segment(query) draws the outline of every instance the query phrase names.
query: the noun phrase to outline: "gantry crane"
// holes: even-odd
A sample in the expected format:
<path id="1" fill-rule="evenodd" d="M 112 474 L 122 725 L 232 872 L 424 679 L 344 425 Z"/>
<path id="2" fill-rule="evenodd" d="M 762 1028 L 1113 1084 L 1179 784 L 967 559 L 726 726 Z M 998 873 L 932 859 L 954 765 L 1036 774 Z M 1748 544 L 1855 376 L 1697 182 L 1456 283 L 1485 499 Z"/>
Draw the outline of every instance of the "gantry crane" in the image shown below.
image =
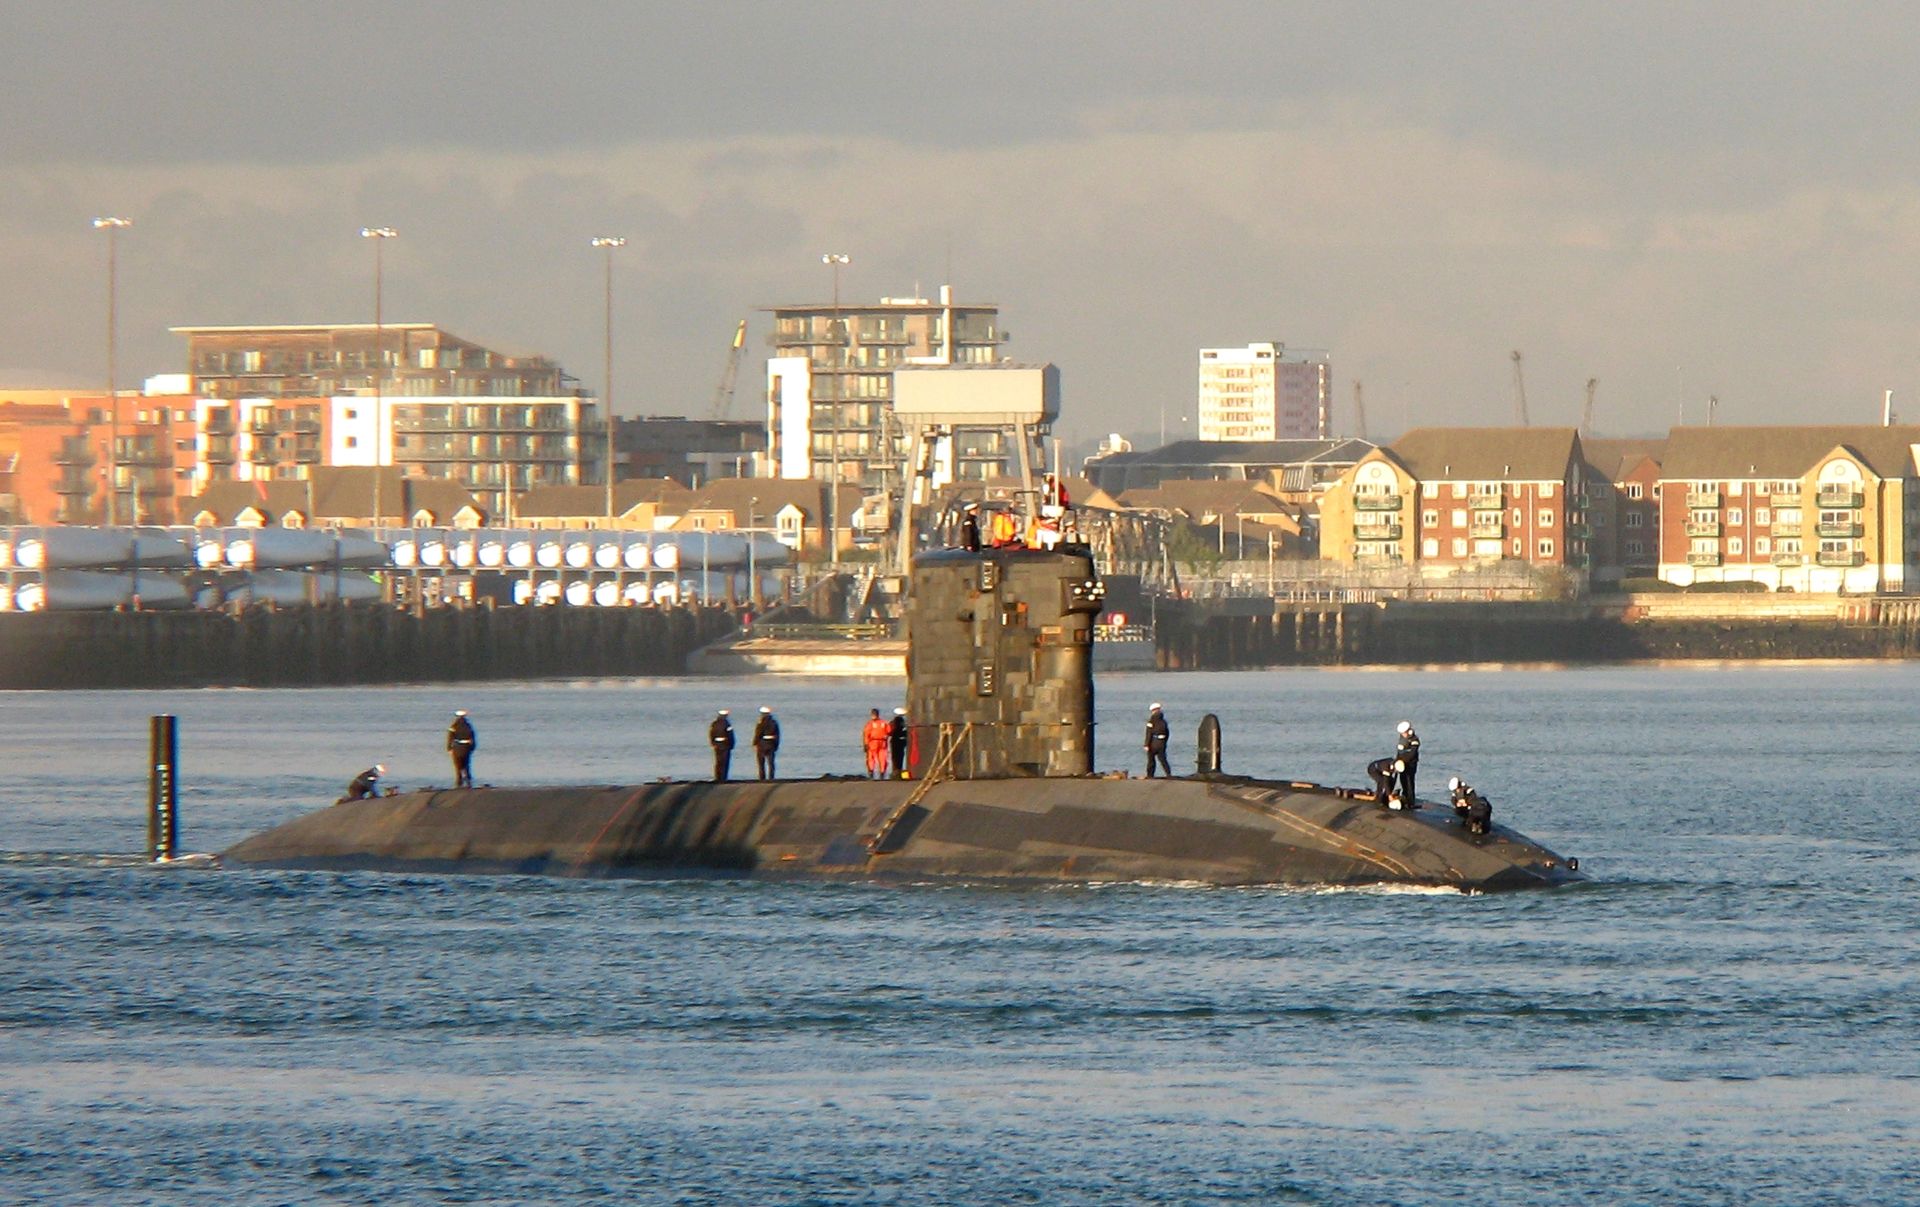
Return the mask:
<path id="1" fill-rule="evenodd" d="M 1522 364 L 1522 353 L 1515 349 L 1511 354 L 1514 375 L 1515 389 L 1516 416 L 1521 427 L 1530 427 Z"/>
<path id="2" fill-rule="evenodd" d="M 1597 378 L 1589 378 L 1586 383 L 1585 394 L 1580 430 L 1583 435 L 1592 435 L 1592 427 L 1595 395 L 1598 383 Z"/>
<path id="3" fill-rule="evenodd" d="M 1363 397 L 1362 382 L 1358 378 L 1353 382 L 1356 435 L 1359 439 L 1365 440 L 1368 436 L 1367 421 Z"/>

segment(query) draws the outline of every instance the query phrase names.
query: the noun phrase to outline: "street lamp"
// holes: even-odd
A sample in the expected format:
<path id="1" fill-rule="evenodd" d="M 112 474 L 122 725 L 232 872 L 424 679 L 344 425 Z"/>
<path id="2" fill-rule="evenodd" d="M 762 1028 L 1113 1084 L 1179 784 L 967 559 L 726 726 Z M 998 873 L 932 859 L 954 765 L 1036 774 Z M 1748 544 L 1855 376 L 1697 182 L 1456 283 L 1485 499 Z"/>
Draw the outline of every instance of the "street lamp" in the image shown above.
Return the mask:
<path id="1" fill-rule="evenodd" d="M 616 427 L 612 404 L 613 400 L 613 252 L 627 244 L 625 237 L 599 236 L 590 239 L 590 247 L 605 251 L 604 316 L 604 391 L 603 404 L 606 414 L 606 508 L 608 528 L 613 528 L 614 512 L 615 445 Z"/>
<path id="2" fill-rule="evenodd" d="M 109 438 L 107 464 L 108 482 L 105 518 L 108 525 L 117 523 L 117 500 L 119 485 L 117 457 L 118 417 L 116 390 L 117 298 L 117 238 L 119 230 L 133 226 L 131 220 L 119 217 L 93 218 L 93 228 L 106 231 L 108 250 L 106 341 L 107 405 L 109 420 Z M 137 512 L 133 521 L 138 522 Z"/>
<path id="3" fill-rule="evenodd" d="M 362 238 L 372 240 L 375 252 L 374 311 L 376 332 L 374 377 L 375 395 L 373 450 L 373 519 L 375 528 L 379 526 L 382 513 L 381 484 L 381 464 L 385 430 L 383 398 L 384 358 L 383 315 L 383 247 L 386 240 L 397 237 L 397 230 L 390 227 L 364 227 L 359 231 Z"/>
<path id="4" fill-rule="evenodd" d="M 839 353 L 830 381 L 832 391 L 829 397 L 832 418 L 830 441 L 832 479 L 828 489 L 827 505 L 830 563 L 836 570 L 839 563 L 837 493 L 840 477 L 840 433 L 841 421 L 840 390 L 843 379 L 840 370 L 845 367 L 846 355 L 844 350 Z M 840 310 L 840 281 L 842 268 L 850 263 L 850 255 L 843 253 L 824 253 L 821 261 L 830 267 L 833 281 L 832 324 L 829 333 L 835 348 L 841 347 L 842 320 Z"/>
<path id="5" fill-rule="evenodd" d="M 758 607 L 760 594 L 757 576 L 755 527 L 757 523 L 756 509 L 758 501 L 757 496 L 749 499 L 747 539 L 748 543 L 749 599 L 754 606 Z"/>

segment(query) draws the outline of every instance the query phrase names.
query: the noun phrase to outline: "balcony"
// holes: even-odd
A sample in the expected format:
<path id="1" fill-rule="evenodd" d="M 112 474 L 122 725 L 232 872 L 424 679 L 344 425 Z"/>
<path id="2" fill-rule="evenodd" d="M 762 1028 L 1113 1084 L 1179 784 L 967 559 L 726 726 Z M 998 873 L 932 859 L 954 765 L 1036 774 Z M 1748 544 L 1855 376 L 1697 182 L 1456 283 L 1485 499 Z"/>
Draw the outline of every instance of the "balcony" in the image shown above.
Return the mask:
<path id="1" fill-rule="evenodd" d="M 1585 539 L 1591 537 L 1591 528 L 1585 521 L 1571 520 L 1565 525 L 1565 535 L 1569 538 Z"/>
<path id="2" fill-rule="evenodd" d="M 1802 524 L 1797 521 L 1775 521 L 1770 529 L 1775 537 L 1798 537 L 1802 535 Z"/>
<path id="3" fill-rule="evenodd" d="M 1856 550 L 1823 550 L 1816 554 L 1817 565 L 1831 567 L 1854 567 L 1864 564 L 1864 554 Z"/>
<path id="4" fill-rule="evenodd" d="M 1775 508 L 1799 508 L 1804 500 L 1798 491 L 1788 493 L 1772 493 L 1769 498 L 1770 505 Z"/>
<path id="5" fill-rule="evenodd" d="M 1773 565 L 1784 567 L 1799 566 L 1804 564 L 1804 555 L 1796 552 L 1777 552 L 1772 554 L 1770 560 Z"/>
<path id="6" fill-rule="evenodd" d="M 1839 522 L 1822 521 L 1816 524 L 1816 534 L 1823 538 L 1860 538 L 1863 534 L 1863 526 L 1859 523 L 1849 521 Z"/>
<path id="7" fill-rule="evenodd" d="M 1720 535 L 1721 525 L 1719 519 L 1714 520 L 1688 520 L 1685 525 L 1685 531 L 1688 536 L 1709 537 L 1716 537 Z"/>
<path id="8" fill-rule="evenodd" d="M 1716 551 L 1690 551 L 1686 556 L 1686 563 L 1691 566 L 1719 566 L 1722 561 L 1722 555 Z"/>
<path id="9" fill-rule="evenodd" d="M 1503 509 L 1502 495 L 1498 492 L 1491 493 L 1477 493 L 1471 496 L 1469 502 L 1470 508 L 1474 510 L 1491 510 L 1498 511 Z"/>
<path id="10" fill-rule="evenodd" d="M 1718 508 L 1721 503 L 1721 494 L 1717 489 L 1706 491 L 1689 491 L 1686 497 L 1686 506 L 1690 508 Z"/>
<path id="11" fill-rule="evenodd" d="M 1469 531 L 1470 536 L 1476 538 L 1500 538 L 1504 536 L 1505 524 L 1503 516 L 1496 515 L 1488 517 L 1475 516 L 1470 524 Z"/>
<path id="12" fill-rule="evenodd" d="M 1363 511 L 1398 511 L 1402 505 L 1402 495 L 1395 494 L 1357 494 L 1354 499 L 1355 509 Z"/>
<path id="13" fill-rule="evenodd" d="M 63 448 L 52 458 L 55 465 L 67 466 L 90 467 L 96 463 L 96 459 L 90 449 L 75 449 Z"/>
<path id="14" fill-rule="evenodd" d="M 1861 492 L 1850 488 L 1839 490 L 1823 487 L 1818 494 L 1818 506 L 1822 508 L 1857 509 L 1863 507 L 1863 496 Z"/>
<path id="15" fill-rule="evenodd" d="M 1357 541 L 1396 541 L 1402 539 L 1404 529 L 1401 523 L 1396 522 L 1389 524 L 1371 524 L 1363 526 L 1356 526 L 1354 534 Z"/>

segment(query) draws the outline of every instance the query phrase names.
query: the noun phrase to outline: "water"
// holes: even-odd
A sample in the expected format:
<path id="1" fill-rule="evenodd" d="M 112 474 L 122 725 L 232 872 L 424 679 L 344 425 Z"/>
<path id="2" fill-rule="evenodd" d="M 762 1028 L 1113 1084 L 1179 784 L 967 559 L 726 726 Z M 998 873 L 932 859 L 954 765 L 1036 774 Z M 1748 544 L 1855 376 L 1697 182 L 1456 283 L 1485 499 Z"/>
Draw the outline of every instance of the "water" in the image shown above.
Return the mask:
<path id="1" fill-rule="evenodd" d="M 1167 703 L 1179 766 L 1204 710 L 1223 718 L 1230 769 L 1355 783 L 1404 715 L 1420 725 L 1428 796 L 1459 770 L 1493 797 L 1497 817 L 1581 860 L 1593 884 L 1548 894 L 1478 897 L 1422 892 L 761 884 L 722 880 L 581 881 L 150 869 L 140 866 L 145 716 L 182 716 L 184 845 L 207 851 L 331 800 L 359 767 L 384 760 L 399 783 L 447 782 L 440 737 L 451 707 L 473 710 L 483 782 L 621 781 L 701 772 L 708 709 L 779 710 L 789 775 L 857 769 L 859 719 L 899 701 L 895 683 L 639 681 L 347 690 L 0 694 L 0 1201 L 30 1203 L 1628 1203 L 1920 1202 L 1920 962 L 1915 961 L 1920 807 L 1911 785 L 1920 666 L 1859 666 L 1111 676 L 1101 684 L 1102 766 L 1133 764 L 1146 703 Z"/>

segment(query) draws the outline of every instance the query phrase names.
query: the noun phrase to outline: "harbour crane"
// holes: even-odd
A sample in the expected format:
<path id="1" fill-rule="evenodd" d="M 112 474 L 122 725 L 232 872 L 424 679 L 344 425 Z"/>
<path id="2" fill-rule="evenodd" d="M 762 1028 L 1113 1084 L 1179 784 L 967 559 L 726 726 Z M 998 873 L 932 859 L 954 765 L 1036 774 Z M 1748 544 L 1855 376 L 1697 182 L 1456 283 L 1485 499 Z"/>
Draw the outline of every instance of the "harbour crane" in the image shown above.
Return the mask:
<path id="1" fill-rule="evenodd" d="M 740 364 L 742 359 L 747 327 L 747 320 L 739 321 L 730 346 L 722 375 L 716 387 L 711 404 L 711 416 L 715 419 L 727 418 L 735 400 Z"/>
<path id="2" fill-rule="evenodd" d="M 1358 438 L 1364 440 L 1368 437 L 1367 421 L 1363 397 L 1362 382 L 1357 378 L 1353 384 L 1356 433 Z"/>
<path id="3" fill-rule="evenodd" d="M 1516 410 L 1519 426 L 1526 427 L 1530 426 L 1522 363 L 1522 353 L 1515 349 L 1511 354 L 1514 375 Z"/>
<path id="4" fill-rule="evenodd" d="M 1590 377 L 1586 382 L 1584 403 L 1580 428 L 1582 434 L 1591 436 L 1592 432 L 1592 426 L 1595 394 L 1599 379 Z"/>

